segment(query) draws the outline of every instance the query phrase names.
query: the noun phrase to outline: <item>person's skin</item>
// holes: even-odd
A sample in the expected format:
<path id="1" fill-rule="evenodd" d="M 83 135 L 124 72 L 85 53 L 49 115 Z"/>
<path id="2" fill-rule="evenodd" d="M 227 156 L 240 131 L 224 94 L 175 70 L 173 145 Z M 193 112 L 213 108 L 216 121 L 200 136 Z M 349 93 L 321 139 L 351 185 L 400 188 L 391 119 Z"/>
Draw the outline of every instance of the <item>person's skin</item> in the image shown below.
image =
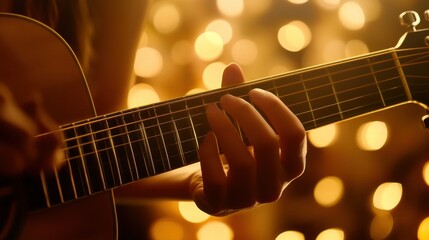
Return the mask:
<path id="1" fill-rule="evenodd" d="M 255 89 L 249 93 L 251 101 L 268 119 L 270 125 L 252 105 L 239 98 L 227 95 L 222 98 L 220 103 L 222 110 L 212 104 L 207 105 L 207 115 L 212 131 L 208 133 L 199 150 L 201 170 L 195 168 L 161 175 L 122 187 L 115 191 L 115 195 L 124 198 L 158 198 L 191 199 L 205 212 L 215 215 L 224 215 L 237 210 L 251 207 L 258 204 L 276 201 L 290 182 L 301 175 L 305 168 L 306 144 L 306 136 L 303 126 L 292 112 L 276 97 L 269 92 Z M 94 50 L 94 60 L 90 69 L 86 72 L 97 109 L 99 114 L 111 112 L 125 108 L 126 94 L 132 82 L 132 65 L 141 32 L 146 2 L 139 0 L 129 0 L 125 2 L 113 0 L 91 0 L 90 7 L 95 20 L 94 37 L 96 42 Z M 33 138 L 37 134 L 53 130 L 57 127 L 38 104 L 31 103 L 25 107 L 16 105 L 7 89 L 0 87 L 0 174 L 4 176 L 16 176 L 31 171 L 49 168 L 53 162 L 57 162 L 57 152 L 61 141 L 54 135 L 47 135 L 43 138 Z M 243 73 L 238 65 L 232 64 L 225 69 L 222 81 L 223 87 L 244 82 Z M 253 151 L 249 151 L 248 147 L 244 145 L 225 112 L 229 114 L 243 129 L 253 147 Z M 229 167 L 227 172 L 222 168 L 221 157 L 228 162 Z M 218 148 L 223 149 L 224 155 L 219 155 Z"/>

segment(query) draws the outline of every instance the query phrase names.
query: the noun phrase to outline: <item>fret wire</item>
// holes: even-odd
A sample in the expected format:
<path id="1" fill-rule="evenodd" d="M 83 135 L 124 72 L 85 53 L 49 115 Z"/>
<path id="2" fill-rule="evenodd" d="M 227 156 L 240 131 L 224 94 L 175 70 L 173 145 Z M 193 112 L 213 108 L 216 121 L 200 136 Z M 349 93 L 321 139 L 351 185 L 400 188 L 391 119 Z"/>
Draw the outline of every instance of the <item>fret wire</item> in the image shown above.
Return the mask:
<path id="1" fill-rule="evenodd" d="M 372 92 L 371 94 L 363 95 L 361 95 L 361 96 L 357 98 L 349 99 L 346 101 L 342 101 L 342 103 L 345 103 L 351 101 L 355 101 L 355 100 L 360 98 L 363 97 L 368 96 L 372 94 L 373 94 Z M 310 111 L 306 111 L 306 112 L 297 113 L 297 115 L 304 114 L 304 113 L 308 113 Z M 331 105 L 327 105 L 321 108 L 318 109 L 324 109 L 322 108 L 333 106 Z M 303 102 L 299 102 L 299 103 L 288 105 L 291 106 L 301 103 L 305 103 Z M 153 135 L 155 136 L 151 136 L 154 137 L 158 137 L 158 135 Z M 146 139 L 151 138 L 146 136 Z M 313 111 L 315 110 L 319 110 L 317 109 L 313 109 Z M 342 111 L 343 113 L 348 111 Z M 195 129 L 193 129 L 193 132 L 195 132 Z M 287 95 L 282 95 L 284 96 L 279 96 L 282 97 Z M 189 118 L 192 120 L 192 117 Z M 192 124 L 193 126 L 195 125 L 193 124 Z M 314 99 L 315 100 L 318 98 Z M 189 115 L 189 110 L 188 113 Z M 339 93 L 341 93 L 340 91 Z M 201 114 L 203 114 L 202 112 Z"/>
<path id="2" fill-rule="evenodd" d="M 91 133 L 90 138 L 91 136 L 91 141 L 93 148 L 95 152 L 95 156 L 97 161 L 98 167 L 100 174 L 101 179 L 103 188 L 105 190 L 107 189 L 105 179 L 105 174 L 102 168 L 101 160 L 100 160 L 99 156 L 99 152 L 97 149 L 96 142 L 94 136 L 93 130 L 91 124 L 88 124 L 89 128 L 89 129 Z"/>
<path id="3" fill-rule="evenodd" d="M 338 93 L 336 89 L 332 78 L 333 74 L 330 74 L 329 69 L 330 68 L 325 68 L 328 73 L 329 78 L 329 82 L 330 82 L 334 97 L 335 97 L 337 107 L 339 111 L 340 117 L 341 119 L 345 119 L 344 118 L 343 112 L 338 97 L 339 91 Z"/>
<path id="4" fill-rule="evenodd" d="M 48 207 L 52 207 L 51 206 L 50 200 L 48 192 L 46 179 L 45 174 L 42 170 L 40 173 L 41 183 L 42 181 L 42 186 L 46 202 L 46 206 Z"/>
<path id="5" fill-rule="evenodd" d="M 150 165 L 152 168 L 153 173 L 156 174 L 156 169 L 154 165 L 154 161 L 153 157 L 152 150 L 150 147 L 149 140 L 147 134 L 145 125 L 141 115 L 141 111 L 139 111 L 138 114 L 138 116 L 140 120 L 139 124 L 141 125 L 140 130 L 143 136 L 143 140 L 146 150 L 146 151 L 148 154 L 149 155 Z M 147 164 L 146 160 L 145 163 Z"/>
<path id="6" fill-rule="evenodd" d="M 380 96 L 381 101 L 382 99 L 383 106 L 386 106 L 386 103 L 381 90 L 380 87 L 379 80 L 378 82 L 377 76 L 374 70 L 374 66 L 370 65 L 369 66 L 371 73 L 372 77 L 373 76 L 375 84 L 376 84 L 377 89 Z M 365 60 L 369 61 L 369 59 L 367 59 Z"/>
<path id="7" fill-rule="evenodd" d="M 86 167 L 86 163 L 83 157 L 84 155 L 82 151 L 81 139 L 79 138 L 77 138 L 77 146 L 79 153 L 80 156 L 83 156 L 80 158 L 82 165 L 83 169 L 84 177 L 86 181 L 86 184 L 88 188 L 88 193 L 89 195 L 92 194 L 92 191 L 90 183 L 88 176 Z M 74 131 L 75 135 L 78 136 L 80 135 L 78 134 L 75 126 Z"/>
<path id="8" fill-rule="evenodd" d="M 125 145 L 128 145 L 131 151 L 131 152 L 132 161 L 134 165 L 134 171 L 135 169 L 134 175 L 131 167 L 132 164 L 130 164 L 127 160 L 129 166 L 132 179 L 133 180 L 140 179 L 139 174 L 137 168 L 137 164 L 135 158 L 133 147 L 131 143 L 131 139 L 130 138 L 128 129 L 126 124 L 123 125 L 126 133 L 125 134 L 126 138 L 128 142 L 129 143 Z M 121 117 L 122 122 L 126 122 L 123 115 Z"/>
<path id="9" fill-rule="evenodd" d="M 108 139 L 112 147 L 110 149 L 112 150 L 114 159 L 114 162 L 116 166 L 117 174 L 118 172 L 119 185 L 122 185 L 122 178 L 119 164 L 118 159 L 118 155 L 117 157 L 116 151 L 111 132 L 109 124 L 107 120 L 108 119 L 104 119 L 107 127 L 107 131 Z"/>
<path id="10" fill-rule="evenodd" d="M 193 133 L 195 141 L 195 145 L 197 146 L 197 149 L 199 149 L 199 144 L 197 136 L 195 129 L 195 124 L 194 126 L 193 120 L 190 113 L 187 101 L 185 101 L 185 109 L 186 111 L 191 124 L 192 133 Z"/>
<path id="11" fill-rule="evenodd" d="M 186 165 L 185 157 L 183 149 L 181 143 L 182 143 L 181 139 L 179 135 L 179 131 L 177 127 L 177 125 L 172 116 L 171 117 L 173 124 L 174 129 L 173 133 L 175 133 L 174 135 L 176 139 L 176 142 L 178 146 L 178 148 L 182 163 L 183 166 Z M 171 106 L 170 104 L 169 107 L 169 112 L 172 113 Z"/>
<path id="12" fill-rule="evenodd" d="M 363 76 L 367 76 L 372 73 L 366 73 L 368 74 L 363 74 L 339 81 L 336 83 L 338 83 L 355 79 Z M 288 76 L 290 75 L 287 75 L 283 76 L 277 76 L 270 79 L 267 80 L 275 80 L 279 78 L 289 77 Z M 396 69 L 396 67 L 392 67 L 392 68 L 383 69 L 383 70 L 374 73 L 379 73 L 385 71 Z M 314 90 L 321 87 L 327 86 L 326 84 L 324 85 L 308 89 L 306 90 Z M 316 78 L 310 78 L 308 79 L 302 79 L 302 82 L 305 82 L 310 80 L 314 80 Z M 280 85 L 277 87 L 283 87 L 291 84 L 289 83 L 288 83 L 284 85 Z M 380 61 L 379 63 L 383 62 L 387 62 L 385 61 Z M 372 65 L 372 66 L 377 64 L 375 63 L 370 65 Z M 344 70 L 342 71 L 338 71 L 341 72 L 346 71 Z M 118 117 L 116 116 L 110 116 L 113 117 Z M 351 69 L 355 69 L 357 68 L 353 68 Z M 332 73 L 330 74 L 334 74 L 336 73 Z M 352 90 L 354 89 L 349 89 Z M 359 68 L 361 68 L 360 66 Z M 251 83 L 252 85 L 252 82 Z"/>
<path id="13" fill-rule="evenodd" d="M 159 135 L 161 138 L 162 143 L 164 147 L 164 152 L 166 157 L 168 169 L 171 170 L 170 158 L 168 153 L 167 151 L 167 147 L 164 139 L 164 135 L 162 134 L 162 130 L 160 125 L 159 118 L 160 116 L 157 115 L 156 108 L 154 108 L 154 112 L 156 117 L 155 117 L 158 129 L 160 133 Z M 164 167 L 165 166 L 165 162 L 163 158 L 161 153 L 161 159 L 163 163 Z M 159 150 L 162 151 L 162 149 Z M 158 137 L 157 135 L 156 137 Z"/>
<path id="14" fill-rule="evenodd" d="M 362 95 L 360 97 L 352 99 L 345 101 L 343 102 L 353 101 L 362 97 L 364 97 L 369 96 L 374 94 L 373 92 L 372 94 Z M 312 111 L 307 111 L 305 112 L 298 113 L 296 114 L 297 116 L 307 113 Z M 145 137 L 146 140 L 152 137 L 159 137 L 159 135 L 155 135 L 150 137 Z M 348 112 L 353 110 L 355 109 L 350 109 L 352 110 L 342 111 L 342 113 Z M 335 104 L 330 104 L 332 105 L 326 105 L 324 108 L 327 107 L 329 107 Z M 193 132 L 195 132 L 195 130 L 196 129 L 192 128 Z M 104 149 L 99 149 L 99 151 L 106 150 Z M 192 126 L 199 126 L 197 125 L 196 125 L 192 124 Z M 309 122 L 303 122 L 303 124 L 307 123 Z M 324 117 L 320 118 L 318 119 L 323 119 Z M 203 113 L 199 114 L 198 115 L 203 115 L 201 114 Z M 196 116 L 197 115 L 192 115 L 192 116 Z M 330 116 L 332 115 L 328 115 L 328 117 Z M 324 109 L 323 108 L 319 108 L 322 109 Z M 192 118 L 193 117 L 189 118 L 192 119 Z M 121 146 L 120 144 L 119 146 Z M 108 149 L 110 149 L 109 147 Z M 196 137 L 196 134 L 195 135 Z"/>
<path id="15" fill-rule="evenodd" d="M 316 123 L 316 119 L 314 115 L 314 110 L 313 110 L 309 95 L 308 96 L 308 91 L 305 84 L 302 74 L 299 74 L 299 76 L 301 80 L 302 85 L 304 89 L 303 93 L 304 92 L 305 93 L 308 105 L 310 109 L 310 112 L 312 117 L 312 121 L 311 121 L 313 126 L 316 127 L 317 125 Z M 298 115 L 297 116 L 298 118 Z"/>
<path id="16" fill-rule="evenodd" d="M 369 103 L 371 104 L 364 105 L 350 109 L 347 111 L 343 111 L 344 114 L 344 112 L 353 111 L 359 109 L 364 108 L 373 104 L 375 103 Z M 333 115 L 327 115 L 321 118 L 319 118 L 320 120 L 323 119 L 327 118 Z M 369 96 L 375 94 L 373 93 L 374 94 L 363 95 L 365 96 Z M 306 124 L 310 122 L 308 122 L 303 122 L 303 124 Z M 194 127 L 199 125 L 193 125 Z M 297 114 L 298 117 L 300 114 Z M 350 101 L 354 101 L 352 100 L 354 99 L 350 100 Z M 194 116 L 196 115 L 192 115 L 190 116 Z M 195 138 L 198 139 L 198 137 Z M 192 140 L 187 140 L 190 141 Z M 304 113 L 300 113 L 302 114 Z M 313 122 L 312 120 L 311 122 Z M 192 117 L 191 118 L 192 120 Z"/>
<path id="17" fill-rule="evenodd" d="M 77 192 L 75 184 L 74 177 L 70 161 L 70 157 L 67 150 L 68 148 L 63 147 L 61 150 L 65 153 L 64 154 L 65 161 L 70 173 L 70 181 L 71 181 L 74 198 L 77 199 Z M 63 139 L 66 139 L 66 137 L 63 130 L 62 135 Z M 66 141 L 65 140 L 63 146 L 65 146 Z"/>
<path id="18" fill-rule="evenodd" d="M 57 184 L 57 186 L 59 190 L 60 199 L 61 203 L 64 203 L 64 199 L 61 186 L 58 175 L 57 169 L 58 168 L 54 166 L 53 168 L 56 182 Z"/>
<path id="19" fill-rule="evenodd" d="M 383 69 L 383 71 L 386 71 L 386 69 Z M 351 90 L 346 90 L 349 91 Z M 372 65 L 374 65 L 373 63 Z M 344 79 L 343 81 L 345 81 Z"/>

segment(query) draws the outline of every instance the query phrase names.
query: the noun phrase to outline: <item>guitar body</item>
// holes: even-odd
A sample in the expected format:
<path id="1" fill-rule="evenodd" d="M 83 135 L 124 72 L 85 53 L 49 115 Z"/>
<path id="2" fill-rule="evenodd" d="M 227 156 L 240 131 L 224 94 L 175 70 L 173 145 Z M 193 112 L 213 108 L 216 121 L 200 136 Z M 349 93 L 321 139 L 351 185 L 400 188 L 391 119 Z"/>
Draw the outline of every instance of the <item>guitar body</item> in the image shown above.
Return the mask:
<path id="1" fill-rule="evenodd" d="M 9 88 L 18 102 L 25 102 L 30 96 L 38 95 L 42 96 L 42 103 L 50 115 L 60 124 L 95 116 L 95 112 L 86 81 L 76 57 L 68 46 L 57 34 L 47 27 L 29 18 L 10 14 L 0 14 L 0 82 Z M 20 239 L 116 239 L 116 216 L 112 190 L 74 202 L 58 206 L 29 214 L 20 233 Z"/>

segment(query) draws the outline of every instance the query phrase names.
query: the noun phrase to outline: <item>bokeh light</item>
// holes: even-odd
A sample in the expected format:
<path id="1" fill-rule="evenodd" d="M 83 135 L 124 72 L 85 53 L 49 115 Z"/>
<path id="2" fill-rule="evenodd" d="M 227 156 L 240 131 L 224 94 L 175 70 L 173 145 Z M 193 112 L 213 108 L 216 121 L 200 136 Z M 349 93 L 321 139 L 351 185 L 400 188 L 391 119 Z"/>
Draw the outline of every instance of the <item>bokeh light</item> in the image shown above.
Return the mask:
<path id="1" fill-rule="evenodd" d="M 178 204 L 179 211 L 182 217 L 187 221 L 193 223 L 198 223 L 206 221 L 210 216 L 199 209 L 194 202 L 186 201 L 187 202 L 181 201 L 179 201 Z"/>
<path id="2" fill-rule="evenodd" d="M 134 71 L 137 76 L 144 78 L 150 78 L 154 77 L 160 73 L 163 67 L 163 58 L 159 51 L 153 48 L 147 47 L 143 47 L 139 49 L 138 49 L 136 53 L 134 65 Z"/>
<path id="3" fill-rule="evenodd" d="M 180 12 L 179 11 L 176 6 L 170 3 L 163 2 L 156 7 L 155 12 L 153 16 L 153 23 L 154 27 L 159 33 L 166 34 L 173 32 L 177 29 L 180 24 L 181 18 Z"/>
<path id="4" fill-rule="evenodd" d="M 203 72 L 203 77 L 202 75 L 204 86 L 209 90 L 216 89 L 221 87 L 222 78 L 223 72 L 226 66 L 226 64 L 221 62 L 214 62 L 206 66 L 206 67 Z"/>
<path id="5" fill-rule="evenodd" d="M 244 7 L 244 1 L 242 0 L 217 0 L 216 3 L 217 3 L 217 7 L 220 12 L 226 16 L 231 17 L 236 17 L 242 14 Z"/>
<path id="6" fill-rule="evenodd" d="M 194 48 L 197 55 L 201 60 L 206 61 L 210 61 L 214 60 L 220 56 L 222 54 L 223 50 L 223 41 L 221 37 L 218 33 L 214 32 L 204 32 L 198 36 L 195 42 Z"/>
<path id="7" fill-rule="evenodd" d="M 344 240 L 345 238 L 345 236 L 344 231 L 338 228 L 330 228 L 332 229 L 327 229 L 321 232 L 316 238 L 316 240 Z"/>
<path id="8" fill-rule="evenodd" d="M 298 231 L 294 231 L 291 230 L 283 232 L 276 237 L 275 240 L 305 240 L 305 238 L 304 234 Z"/>
<path id="9" fill-rule="evenodd" d="M 378 186 L 376 190 L 373 195 L 373 206 L 378 209 L 382 210 L 389 211 L 396 207 L 399 203 L 402 197 L 402 186 L 400 183 L 392 182 L 387 182 Z"/>
<path id="10" fill-rule="evenodd" d="M 311 41 L 312 35 L 310 30 L 308 26 L 302 21 L 297 20 L 289 23 L 285 25 L 280 28 L 277 35 L 280 45 L 285 49 L 292 52 L 297 52 L 303 49 L 308 46 Z"/>
<path id="11" fill-rule="evenodd" d="M 234 238 L 234 234 L 231 228 L 226 224 L 222 222 L 218 221 L 211 221 L 207 223 L 206 223 L 198 230 L 197 235 L 198 240 L 231 240 Z"/>
<path id="12" fill-rule="evenodd" d="M 343 26 L 348 29 L 351 30 L 358 30 L 362 28 L 365 24 L 366 19 L 365 18 L 365 14 L 361 6 L 357 2 L 351 1 L 347 1 L 340 7 L 339 12 L 339 19 Z"/>
<path id="13" fill-rule="evenodd" d="M 308 0 L 287 0 L 291 3 L 296 4 L 303 4 L 308 2 Z"/>
<path id="14" fill-rule="evenodd" d="M 338 178 L 333 176 L 329 176 L 320 180 L 316 185 L 314 189 L 314 197 L 317 202 L 321 205 L 325 207 L 329 207 L 334 205 L 340 201 L 343 195 L 344 190 L 344 186 L 342 181 Z"/>
<path id="15" fill-rule="evenodd" d="M 429 240 L 429 217 L 427 217 L 421 222 L 418 228 L 418 232 L 417 234 L 418 240 Z"/>
<path id="16" fill-rule="evenodd" d="M 332 144 L 334 141 L 337 135 L 337 128 L 335 124 L 330 124 L 312 130 L 308 132 L 308 139 L 311 143 L 314 146 L 320 148 L 326 147 Z"/>
<path id="17" fill-rule="evenodd" d="M 357 135 L 357 143 L 360 148 L 364 150 L 371 151 L 379 150 L 384 146 L 387 141 L 388 137 L 388 129 L 386 123 L 381 121 L 373 121 L 361 125 L 358 130 Z"/>
<path id="18" fill-rule="evenodd" d="M 242 39 L 236 42 L 235 42 L 232 48 L 232 56 L 235 62 L 236 62 L 241 65 L 248 65 L 252 63 L 257 59 L 258 53 L 258 48 L 256 44 L 252 41 L 248 39 Z"/>
<path id="19" fill-rule="evenodd" d="M 317 0 L 316 2 L 319 6 L 323 8 L 323 9 L 330 10 L 337 8 L 341 0 Z"/>
<path id="20" fill-rule="evenodd" d="M 131 108 L 150 104 L 155 103 L 160 101 L 160 99 L 156 91 L 151 85 L 143 83 L 138 83 L 140 84 L 136 84 L 129 90 L 127 104 L 129 108 Z"/>
<path id="21" fill-rule="evenodd" d="M 172 219 L 167 219 L 161 218 L 163 219 L 158 219 L 154 222 L 153 223 L 150 228 L 150 233 L 151 239 L 156 240 L 163 240 L 167 239 L 172 240 L 182 240 L 184 235 L 184 230 L 182 226 L 176 221 Z"/>
<path id="22" fill-rule="evenodd" d="M 222 39 L 224 44 L 225 44 L 229 43 L 233 35 L 233 30 L 230 24 L 225 20 L 221 19 L 217 19 L 215 20 L 214 20 L 208 24 L 205 30 L 208 32 L 215 32 L 219 34 L 219 35 Z"/>
<path id="23" fill-rule="evenodd" d="M 429 161 L 428 161 L 424 164 L 423 169 L 423 171 L 422 171 L 424 182 L 427 183 L 425 184 L 429 186 Z"/>

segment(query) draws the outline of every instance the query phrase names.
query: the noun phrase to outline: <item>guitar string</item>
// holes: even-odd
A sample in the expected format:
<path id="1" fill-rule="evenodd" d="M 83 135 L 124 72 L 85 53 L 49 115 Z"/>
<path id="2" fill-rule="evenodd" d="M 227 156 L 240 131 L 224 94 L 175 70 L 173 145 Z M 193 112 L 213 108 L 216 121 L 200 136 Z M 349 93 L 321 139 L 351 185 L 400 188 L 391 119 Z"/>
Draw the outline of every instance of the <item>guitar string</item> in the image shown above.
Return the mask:
<path id="1" fill-rule="evenodd" d="M 73 124 L 73 126 L 66 127 L 58 130 L 63 132 L 68 130 L 71 128 L 76 128 L 85 126 L 89 124 L 96 124 L 97 122 L 101 122 L 135 113 L 140 113 L 150 109 L 151 106 L 146 106 L 142 108 L 130 109 L 135 111 L 130 111 L 126 110 L 118 114 L 107 115 L 106 117 L 101 116 L 95 117 L 93 121 L 89 120 L 85 122 L 78 124 Z M 387 81 L 393 80 L 399 77 L 398 75 L 397 77 L 385 79 L 351 88 L 331 94 L 321 96 L 321 97 L 312 98 L 313 101 L 322 99 L 324 98 L 357 90 L 358 89 L 383 83 Z M 155 120 L 162 117 L 168 116 L 172 114 L 176 114 L 180 112 L 184 112 L 194 110 L 205 106 L 202 105 L 171 112 L 147 118 L 138 120 L 134 122 L 126 122 L 128 124 L 116 126 L 109 129 L 113 130 L 117 127 L 123 127 L 129 124 L 133 124 L 137 122 Z M 326 87 L 335 86 L 331 83 L 320 85 L 316 87 L 310 88 L 306 88 L 306 90 L 297 91 L 292 93 L 277 96 L 280 98 L 284 98 L 292 96 L 298 94 L 315 90 Z M 354 80 L 357 78 L 372 76 L 375 74 L 390 70 L 397 69 L 397 67 L 393 67 L 377 71 L 368 73 L 362 74 L 358 76 L 354 76 L 343 80 L 335 82 L 335 84 L 341 83 L 347 81 Z M 274 88 L 270 88 L 264 89 L 270 91 L 286 87 L 289 87 L 293 85 L 299 85 L 303 84 L 302 80 L 301 82 L 288 83 L 283 85 L 275 86 Z M 334 104 L 325 106 L 318 108 L 313 109 L 312 111 L 321 110 L 332 105 L 343 104 L 357 99 L 348 99 Z M 293 107 L 300 104 L 304 103 L 308 103 L 308 101 L 302 101 L 289 104 L 288 107 Z M 328 77 L 336 73 L 332 73 L 330 74 L 326 74 L 321 77 Z M 88 134 L 88 135 L 95 134 L 99 133 L 101 131 L 97 131 Z M 246 97 L 249 95 L 245 94 L 237 97 Z M 307 112 L 302 112 L 296 114 L 305 114 L 309 112 L 308 110 Z M 66 140 L 77 140 L 74 138 L 69 138 Z M 87 135 L 80 135 L 76 137 L 84 137 Z M 427 61 L 422 62 L 417 63 L 419 64 L 426 63 Z M 320 79 L 320 75 L 318 78 L 313 78 L 313 80 Z M 351 110 L 350 109 L 343 112 L 343 113 L 347 113 L 346 112 Z M 254 82 L 255 85 L 261 82 Z M 273 78 L 271 80 L 275 80 L 278 78 Z M 249 82 L 249 85 L 252 85 L 252 82 Z M 177 120 L 182 120 L 180 119 L 174 119 Z M 307 81 L 310 79 L 306 79 Z M 412 64 L 415 65 L 416 63 Z"/>
<path id="2" fill-rule="evenodd" d="M 342 80 L 343 81 L 347 81 L 355 78 L 359 78 L 363 76 L 372 75 L 374 75 L 366 73 L 368 74 L 363 74 L 360 76 L 355 76 L 348 79 Z M 304 79 L 304 81 L 300 81 L 299 83 L 303 84 L 307 81 L 308 81 L 321 78 L 320 77 L 320 76 L 316 77 L 312 78 L 314 79 Z M 130 144 L 140 141 L 141 140 L 138 140 L 133 142 L 129 141 L 129 143 L 124 143 L 123 146 L 127 146 Z M 366 65 L 368 66 L 363 66 L 355 67 L 356 69 L 371 66 L 371 64 Z M 358 86 L 360 87 L 354 88 L 352 90 L 342 91 L 344 92 L 351 91 L 355 89 L 362 88 L 362 86 Z M 293 94 L 285 94 L 287 95 L 279 96 L 280 98 L 292 95 Z M 327 74 L 326 75 L 326 76 L 330 76 L 336 74 L 334 71 L 333 73 Z M 127 123 L 126 125 L 122 126 L 116 126 L 119 127 L 125 127 L 130 124 L 134 124 L 132 123 Z M 286 86 L 291 84 L 286 84 L 281 86 L 277 86 L 277 88 Z M 352 68 L 343 70 L 344 72 L 348 72 Z M 332 65 L 326 65 L 324 69 L 328 68 Z M 384 69 L 380 71 L 377 72 L 379 72 L 386 71 L 390 69 Z M 401 56 L 401 58 L 410 57 L 411 55 L 407 56 Z M 428 61 L 424 61 L 416 64 L 426 63 Z M 381 61 L 377 63 L 372 63 L 372 65 L 378 64 L 379 63 L 384 61 Z M 166 114 L 169 115 L 175 113 L 170 111 L 171 112 Z M 107 119 L 102 119 L 98 121 L 107 121 Z M 324 86 L 332 86 L 332 84 L 327 84 Z M 180 110 L 183 111 L 188 111 L 191 109 L 186 109 L 184 110 Z M 272 80 L 277 78 L 275 78 L 266 80 L 267 81 Z M 158 118 L 162 116 L 157 116 L 152 118 Z M 95 153 L 88 153 L 84 155 L 93 154 Z M 113 147 L 118 147 L 121 145 L 116 145 Z M 284 76 L 279 76 L 282 77 L 288 77 L 288 75 Z M 73 159 L 71 158 L 66 161 L 70 161 Z M 339 103 L 335 103 L 337 104 L 332 104 L 334 105 L 341 104 Z M 183 128 L 185 129 L 192 128 L 190 127 L 186 127 L 188 128 Z M 126 112 L 128 113 L 123 113 L 124 115 L 130 113 Z M 141 118 L 141 121 L 145 121 L 148 119 L 142 120 Z M 93 135 L 97 133 L 89 133 Z M 427 56 L 423 55 L 422 58 Z M 324 68 L 315 68 L 318 69 L 322 69 Z M 366 84 L 369 85 L 375 85 L 373 84 Z M 416 63 L 412 64 L 410 65 L 415 65 Z M 301 74 L 305 73 L 305 71 L 301 73 Z M 393 69 L 398 67 L 393 67 L 395 68 L 390 68 Z M 307 91 L 311 90 L 312 89 L 308 89 Z M 248 95 L 244 95 L 243 97 L 247 96 Z M 114 117 L 119 117 L 117 116 L 111 116 Z M 388 61 L 390 60 L 386 60 L 386 62 Z M 271 90 L 273 89 L 269 89 L 267 90 Z M 184 118 L 182 119 L 186 119 L 188 118 Z M 167 123 L 163 123 L 161 124 L 165 124 Z M 77 137 L 81 137 L 83 136 L 79 136 Z M 104 150 L 100 150 L 98 151 L 102 151 Z M 341 81 L 336 82 L 337 83 Z M 419 54 L 414 54 L 417 55 Z M 382 80 L 385 81 L 387 80 Z M 295 94 L 297 93 L 292 93 Z M 325 97 L 327 96 L 322 96 Z M 314 100 L 316 99 L 311 99 Z M 349 101 L 351 100 L 346 100 Z M 320 108 L 321 109 L 324 107 Z M 177 118 L 176 121 L 178 120 Z M 138 131 L 140 130 L 135 130 Z M 114 137 L 116 136 L 111 136 Z M 156 136 L 151 136 L 154 137 Z M 103 149 L 106 150 L 108 149 Z"/>

